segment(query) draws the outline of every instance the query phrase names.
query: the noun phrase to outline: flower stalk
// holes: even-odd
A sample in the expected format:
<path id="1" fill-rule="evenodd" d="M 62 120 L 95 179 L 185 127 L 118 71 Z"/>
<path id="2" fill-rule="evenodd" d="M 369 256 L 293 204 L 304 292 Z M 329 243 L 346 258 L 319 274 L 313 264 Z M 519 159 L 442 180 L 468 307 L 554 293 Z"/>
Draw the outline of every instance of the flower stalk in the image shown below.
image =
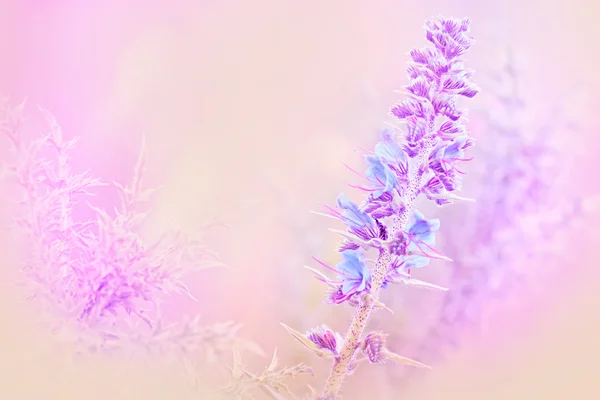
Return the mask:
<path id="1" fill-rule="evenodd" d="M 391 253 L 384 247 L 379 254 L 374 272 L 370 295 L 364 296 L 347 332 L 343 347 L 338 358 L 336 358 L 326 384 L 322 398 L 326 400 L 336 399 L 348 370 L 354 358 L 375 303 L 378 302 L 380 290 L 393 264 Z M 418 189 L 421 185 L 421 181 L 426 160 L 431 148 L 431 141 L 427 141 L 418 155 L 419 162 L 411 177 L 409 187 L 403 200 L 404 208 L 400 215 L 395 216 L 390 231 L 391 236 L 403 231 L 408 222 L 409 213 L 412 209 L 418 194 Z"/>
<path id="2" fill-rule="evenodd" d="M 418 199 L 423 196 L 440 207 L 462 198 L 453 193 L 460 190 L 462 172 L 456 167 L 459 162 L 471 161 L 465 155 L 465 150 L 474 144 L 462 123 L 464 111 L 457 108 L 458 97 L 473 98 L 480 90 L 469 81 L 473 72 L 463 67 L 461 57 L 470 47 L 474 40 L 468 35 L 470 20 L 438 17 L 426 22 L 425 27 L 427 40 L 433 44 L 433 48 L 415 49 L 409 53 L 412 60 L 407 69 L 411 83 L 401 92 L 408 97 L 390 110 L 391 114 L 405 124 L 405 129 L 384 129 L 374 151 L 365 150 L 365 160 L 368 167 L 363 176 L 349 167 L 352 172 L 362 176 L 368 183 L 361 185 L 348 185 L 369 194 L 361 204 L 354 203 L 344 192 L 337 197 L 337 207 L 328 207 L 328 216 L 340 220 L 346 227 L 345 231 L 331 230 L 343 238 L 338 248 L 342 260 L 333 267 L 313 257 L 324 268 L 337 274 L 332 277 L 308 267 L 315 277 L 330 287 L 325 302 L 336 305 L 347 304 L 357 309 L 345 337 L 323 325 L 302 333 L 282 323 L 287 332 L 307 349 L 318 356 L 332 361 L 331 372 L 320 395 L 311 390 L 311 397 L 317 400 L 335 400 L 339 398 L 345 378 L 366 361 L 370 364 L 390 361 L 414 367 L 429 367 L 417 361 L 398 355 L 385 347 L 386 332 L 372 332 L 364 334 L 374 308 L 390 309 L 379 301 L 380 292 L 395 283 L 445 290 L 439 286 L 411 278 L 411 270 L 425 267 L 432 259 L 452 261 L 435 249 L 435 235 L 441 226 L 438 219 L 427 219 L 416 207 Z M 367 250 L 378 253 L 375 261 L 366 257 Z"/>
<path id="3" fill-rule="evenodd" d="M 467 34 L 470 22 L 467 18 L 461 21 L 439 17 L 425 23 L 427 40 L 435 47 L 410 51 L 412 61 L 407 70 L 412 82 L 402 92 L 408 98 L 391 109 L 391 114 L 407 124 L 407 131 L 399 135 L 387 129 L 383 132 L 374 152 L 368 151 L 365 158 L 369 167 L 364 175 L 370 186 L 352 186 L 369 193 L 367 200 L 358 206 L 341 193 L 336 203 L 342 212 L 330 208 L 331 215 L 341 220 L 348 227 L 347 234 L 338 231 L 345 239 L 339 249 L 344 260 L 334 268 L 321 264 L 338 273 L 338 281 L 316 276 L 331 286 L 339 285 L 328 301 L 337 305 L 345 301 L 358 307 L 340 349 L 335 356 L 331 371 L 318 400 L 338 400 L 345 377 L 351 373 L 364 358 L 357 359 L 357 351 L 361 349 L 372 363 L 393 360 L 416 366 L 424 365 L 391 352 L 382 346 L 385 335 L 372 333 L 362 338 L 374 308 L 379 303 L 380 291 L 392 283 L 410 280 L 411 269 L 426 266 L 431 259 L 451 260 L 434 249 L 435 233 L 441 225 L 437 219 L 428 220 L 414 207 L 421 193 L 439 207 L 461 198 L 452 193 L 460 189 L 460 172 L 455 163 L 471 160 L 465 157 L 464 150 L 473 145 L 460 122 L 463 112 L 456 108 L 456 99 L 460 96 L 471 98 L 480 90 L 469 82 L 472 72 L 464 69 L 460 57 L 474 42 Z M 375 249 L 379 254 L 372 269 L 363 263 L 363 251 Z M 372 338 L 378 338 L 377 346 L 373 346 Z M 430 287 L 440 286 L 423 284 Z"/>

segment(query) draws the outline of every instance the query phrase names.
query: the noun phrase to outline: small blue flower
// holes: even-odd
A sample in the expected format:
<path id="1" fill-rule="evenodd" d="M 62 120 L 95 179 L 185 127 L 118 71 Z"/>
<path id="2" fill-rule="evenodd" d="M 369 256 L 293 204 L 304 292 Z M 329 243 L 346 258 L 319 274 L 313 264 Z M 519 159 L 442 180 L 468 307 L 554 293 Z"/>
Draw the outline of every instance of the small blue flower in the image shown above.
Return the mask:
<path id="1" fill-rule="evenodd" d="M 371 286 L 371 276 L 370 271 L 364 260 L 364 254 L 357 250 L 348 249 L 340 252 L 342 256 L 343 260 L 334 267 L 328 265 L 314 257 L 312 258 L 327 269 L 337 273 L 337 279 L 331 279 L 320 273 L 316 272 L 316 278 L 330 286 L 332 289 L 328 297 L 328 303 L 339 304 L 347 301 L 354 305 L 358 304 L 354 298 L 359 293 L 370 290 Z"/>
<path id="2" fill-rule="evenodd" d="M 427 220 L 418 210 L 414 210 L 412 220 L 409 224 L 408 231 L 410 242 L 408 246 L 408 250 L 412 250 L 421 249 L 420 244 L 424 244 L 430 248 L 435 244 L 435 232 L 439 229 L 440 225 L 439 219 L 435 219 Z"/>
<path id="3" fill-rule="evenodd" d="M 398 179 L 396 175 L 387 165 L 383 164 L 379 156 L 369 155 L 365 157 L 366 161 L 369 166 L 365 174 L 370 181 L 373 192 L 373 198 L 376 199 L 385 193 L 391 191 L 398 186 Z"/>
<path id="4" fill-rule="evenodd" d="M 380 236 L 380 232 L 377 224 L 374 218 L 359 209 L 358 205 L 353 202 L 343 193 L 338 195 L 337 202 L 338 207 L 344 210 L 340 215 L 343 222 L 349 227 L 351 232 L 364 240 L 369 240 Z"/>
<path id="5" fill-rule="evenodd" d="M 464 150 L 473 145 L 472 139 L 465 135 L 462 135 L 455 138 L 452 143 L 445 147 L 443 155 L 444 160 L 449 161 L 460 160 L 464 160 Z"/>
<path id="6" fill-rule="evenodd" d="M 406 175 L 408 167 L 407 164 L 407 155 L 395 139 L 393 133 L 387 129 L 382 131 L 381 140 L 375 147 L 375 154 L 388 164 L 398 173 L 402 175 Z"/>
<path id="7" fill-rule="evenodd" d="M 342 294 L 347 295 L 368 290 L 371 284 L 371 278 L 370 271 L 364 261 L 364 254 L 355 250 L 347 250 L 341 253 L 344 260 L 337 264 L 335 268 L 342 283 Z"/>

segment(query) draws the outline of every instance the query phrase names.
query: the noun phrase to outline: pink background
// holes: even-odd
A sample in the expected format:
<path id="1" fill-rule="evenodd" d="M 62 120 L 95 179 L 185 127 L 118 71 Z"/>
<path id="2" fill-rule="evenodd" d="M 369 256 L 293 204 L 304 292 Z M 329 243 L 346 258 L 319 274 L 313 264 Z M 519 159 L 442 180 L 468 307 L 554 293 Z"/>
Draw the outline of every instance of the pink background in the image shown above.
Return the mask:
<path id="1" fill-rule="evenodd" d="M 355 148 L 373 146 L 389 108 L 398 98 L 392 91 L 406 83 L 404 69 L 409 49 L 424 46 L 423 21 L 436 14 L 471 17 L 475 44 L 466 61 L 481 74 L 490 69 L 507 44 L 521 54 L 529 72 L 528 95 L 540 108 L 576 83 L 588 91 L 565 105 L 575 109 L 583 130 L 564 142 L 578 160 L 569 183 L 586 195 L 600 190 L 594 157 L 598 148 L 597 90 L 600 86 L 596 49 L 598 7 L 591 2 L 523 1 L 484 2 L 320 1 L 287 2 L 273 1 L 127 1 L 4 1 L 0 6 L 1 91 L 18 101 L 27 96 L 32 127 L 43 127 L 34 105 L 38 104 L 55 114 L 66 136 L 82 136 L 74 163 L 109 181 L 129 179 L 142 133 L 149 139 L 149 183 L 166 185 L 157 198 L 150 231 L 159 231 L 169 226 L 192 231 L 216 215 L 232 228 L 216 230 L 210 240 L 230 268 L 196 273 L 188 282 L 199 303 L 179 299 L 170 305 L 173 316 L 201 312 L 207 323 L 235 318 L 246 325 L 241 334 L 258 341 L 268 353 L 277 347 L 283 363 L 305 362 L 314 367 L 318 378 L 305 380 L 318 389 L 326 375 L 327 363 L 304 352 L 279 326 L 280 320 L 301 330 L 324 322 L 344 332 L 351 310 L 319 304 L 324 288 L 302 269 L 315 256 L 334 264 L 336 237 L 327 231 L 330 221 L 308 214 L 323 202 L 332 203 L 339 191 L 351 192 L 344 184 L 354 179 L 339 161 L 362 167 Z M 591 217 L 571 232 L 562 255 L 539 261 L 541 293 L 519 293 L 519 305 L 507 306 L 492 320 L 487 336 L 472 339 L 466 347 L 409 389 L 406 399 L 535 399 L 600 398 L 594 375 L 600 350 L 600 300 L 596 267 L 600 235 L 593 229 L 599 218 Z M 88 399 L 187 398 L 184 379 L 160 366 L 123 365 L 121 369 L 94 361 L 75 368 L 52 352 L 48 336 L 36 330 L 15 294 L 8 288 L 0 294 L 0 397 L 10 399 Z M 382 372 L 388 365 L 361 370 L 348 379 L 347 398 L 397 398 Z M 6 236 L 1 253 L 0 280 L 9 284 L 15 275 L 14 237 Z M 443 211 L 441 237 L 452 233 L 452 222 L 460 221 L 461 207 Z M 10 190 L 1 185 L 2 223 L 12 214 Z M 260 370 L 266 361 L 247 356 L 250 365 Z M 559 267 L 559 273 L 542 274 L 551 263 Z M 473 131 L 474 138 L 484 142 L 486 132 Z M 115 199 L 109 191 L 100 198 L 108 204 Z M 7 157 L 5 140 L 1 142 L 0 159 Z"/>

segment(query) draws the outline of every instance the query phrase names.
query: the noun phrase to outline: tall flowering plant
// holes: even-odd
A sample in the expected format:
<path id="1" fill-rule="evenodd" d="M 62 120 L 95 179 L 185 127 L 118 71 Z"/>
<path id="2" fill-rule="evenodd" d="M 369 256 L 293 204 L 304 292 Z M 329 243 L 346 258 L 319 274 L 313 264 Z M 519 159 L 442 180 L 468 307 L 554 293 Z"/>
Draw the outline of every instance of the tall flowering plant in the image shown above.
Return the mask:
<path id="1" fill-rule="evenodd" d="M 293 337 L 318 355 L 332 360 L 332 368 L 321 394 L 314 397 L 320 400 L 338 399 L 345 378 L 362 362 L 381 363 L 391 360 L 415 366 L 427 367 L 417 361 L 403 357 L 387 349 L 385 341 L 386 335 L 381 332 L 364 333 L 375 308 L 387 308 L 379 300 L 380 291 L 396 284 L 438 287 L 411 277 L 411 270 L 427 266 L 432 259 L 450 260 L 435 249 L 435 235 L 440 227 L 440 220 L 427 218 L 415 207 L 417 199 L 424 197 L 440 206 L 461 198 L 455 194 L 461 187 L 460 163 L 469 160 L 464 152 L 474 144 L 463 125 L 464 111 L 456 105 L 460 97 L 473 98 L 479 91 L 470 81 L 473 72 L 463 66 L 462 57 L 474 41 L 469 35 L 469 19 L 458 20 L 450 18 L 437 17 L 425 23 L 426 38 L 433 46 L 410 51 L 411 61 L 407 70 L 410 82 L 403 92 L 407 98 L 391 109 L 391 114 L 406 125 L 404 129 L 384 130 L 374 149 L 365 154 L 367 169 L 363 176 L 365 183 L 355 187 L 368 194 L 361 204 L 354 203 L 343 193 L 337 197 L 337 207 L 329 207 L 326 215 L 338 219 L 347 227 L 345 231 L 334 230 L 344 238 L 338 249 L 342 260 L 333 267 L 315 259 L 324 269 L 334 273 L 334 277 L 309 267 L 330 289 L 326 302 L 337 305 L 348 304 L 357 308 L 347 333 L 342 335 L 323 325 L 304 334 L 282 324 Z M 371 261 L 367 258 L 370 252 L 376 258 Z"/>
<path id="2" fill-rule="evenodd" d="M 202 352 L 209 358 L 239 344 L 259 352 L 255 344 L 235 337 L 240 325 L 232 321 L 204 327 L 198 317 L 166 323 L 160 307 L 169 294 L 181 293 L 193 297 L 183 280 L 185 274 L 193 270 L 223 265 L 219 258 L 201 238 L 179 233 L 165 233 L 157 240 L 151 242 L 142 236 L 142 226 L 150 210 L 146 205 L 155 189 L 144 188 L 145 153 L 142 148 L 131 185 L 113 184 L 121 196 L 121 206 L 108 210 L 91 204 L 94 188 L 107 185 L 86 172 L 78 174 L 72 166 L 71 155 L 78 139 L 65 140 L 54 116 L 46 110 L 40 109 L 49 126 L 49 133 L 30 141 L 23 134 L 23 113 L 25 102 L 14 108 L 5 97 L 0 104 L 0 133 L 10 142 L 15 162 L 5 166 L 3 176 L 12 178 L 21 192 L 21 211 L 16 221 L 26 247 L 22 267 L 23 276 L 27 289 L 49 320 L 54 333 L 79 346 L 79 352 L 97 352 L 130 351 L 138 347 L 163 354 L 188 357 Z M 82 201 L 92 218 L 80 219 L 73 209 Z"/>

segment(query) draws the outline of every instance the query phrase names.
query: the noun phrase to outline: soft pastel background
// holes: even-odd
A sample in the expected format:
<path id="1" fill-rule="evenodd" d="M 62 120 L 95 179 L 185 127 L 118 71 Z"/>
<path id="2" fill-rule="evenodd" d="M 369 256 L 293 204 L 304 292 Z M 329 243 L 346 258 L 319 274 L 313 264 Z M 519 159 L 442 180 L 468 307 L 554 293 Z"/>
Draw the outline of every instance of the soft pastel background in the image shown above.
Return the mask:
<path id="1" fill-rule="evenodd" d="M 477 42 L 468 56 L 468 64 L 482 74 L 492 70 L 508 45 L 520 54 L 528 71 L 527 94 L 540 109 L 577 83 L 587 90 L 564 104 L 575 110 L 582 129 L 564 140 L 564 149 L 577 157 L 576 167 L 569 171 L 570 186 L 556 186 L 558 195 L 576 190 L 586 195 L 600 190 L 594 160 L 598 146 L 596 109 L 600 80 L 597 70 L 598 7 L 591 2 L 529 1 L 434 1 L 417 3 L 404 1 L 229 1 L 103 1 L 28 1 L 3 1 L 0 6 L 0 90 L 18 101 L 27 96 L 32 127 L 44 129 L 34 105 L 38 104 L 54 112 L 67 137 L 82 136 L 75 161 L 77 168 L 87 169 L 106 180 L 128 180 L 143 133 L 148 136 L 150 183 L 166 185 L 157 199 L 150 229 L 155 232 L 170 226 L 192 231 L 216 216 L 232 227 L 215 230 L 210 240 L 230 268 L 199 272 L 187 281 L 200 302 L 178 299 L 170 306 L 174 317 L 200 311 L 207 322 L 235 319 L 246 325 L 241 334 L 258 341 L 268 353 L 277 347 L 284 364 L 305 362 L 314 367 L 318 377 L 305 381 L 319 388 L 326 375 L 327 363 L 301 350 L 279 325 L 280 320 L 303 331 L 323 321 L 343 332 L 353 310 L 320 304 L 324 288 L 303 269 L 313 255 L 334 264 L 337 238 L 327 231 L 330 221 L 308 213 L 330 202 L 355 179 L 339 161 L 361 167 L 356 148 L 374 146 L 390 105 L 399 98 L 392 91 L 406 83 L 404 68 L 410 48 L 424 46 L 423 21 L 435 14 L 470 17 Z M 467 338 L 463 349 L 401 393 L 382 372 L 392 364 L 360 370 L 348 380 L 347 398 L 399 399 L 535 399 L 600 398 L 594 375 L 600 353 L 600 312 L 597 217 L 588 217 L 582 226 L 567 231 L 564 250 L 529 267 L 539 272 L 540 292 L 521 291 L 517 304 L 502 306 L 488 323 L 486 334 Z M 8 287 L 0 291 L 0 398 L 13 399 L 178 399 L 191 398 L 184 379 L 161 365 L 107 364 L 91 360 L 74 367 L 53 350 L 49 336 L 37 328 L 17 294 Z M 1 281 L 9 285 L 16 277 L 14 237 L 6 235 L 1 246 Z M 433 210 L 442 219 L 441 244 L 469 205 Z M 2 223 L 12 215 L 13 192 L 1 185 Z M 448 264 L 433 263 L 427 276 L 442 281 Z M 403 312 L 386 321 L 386 329 L 403 329 Z M 438 294 L 427 292 L 431 300 L 418 306 L 427 320 L 427 303 L 434 309 Z M 258 371 L 266 361 L 248 354 L 248 363 Z M 487 132 L 474 129 L 473 137 L 485 142 Z M 4 140 L 0 145 L 0 160 L 8 157 Z M 470 168 L 478 180 L 476 158 Z M 115 201 L 107 191 L 100 201 Z M 467 182 L 466 193 L 478 183 Z"/>

